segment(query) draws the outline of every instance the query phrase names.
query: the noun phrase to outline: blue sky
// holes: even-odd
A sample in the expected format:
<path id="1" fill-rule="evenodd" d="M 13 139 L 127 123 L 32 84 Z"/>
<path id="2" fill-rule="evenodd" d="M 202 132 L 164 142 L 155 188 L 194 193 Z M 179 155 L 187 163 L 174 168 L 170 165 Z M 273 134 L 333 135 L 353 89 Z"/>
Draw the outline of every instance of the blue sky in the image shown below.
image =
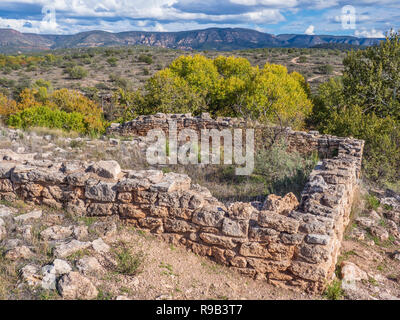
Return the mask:
<path id="1" fill-rule="evenodd" d="M 363 37 L 380 37 L 391 29 L 400 29 L 400 0 L 358 0 L 354 1 L 332 0 L 181 0 L 20 0 L 14 1 L 0 0 L 0 28 L 12 28 L 22 32 L 28 32 L 50 34 L 69 34 L 92 30 L 101 30 L 116 32 L 135 30 L 156 31 L 178 31 L 200 29 L 212 27 L 238 27 L 255 29 L 264 32 L 279 34 L 285 33 L 351 35 Z M 343 14 L 354 11 L 355 14 L 348 18 Z M 343 12 L 343 6 L 350 6 L 349 11 Z M 350 21 L 350 25 L 342 23 L 344 19 Z"/>

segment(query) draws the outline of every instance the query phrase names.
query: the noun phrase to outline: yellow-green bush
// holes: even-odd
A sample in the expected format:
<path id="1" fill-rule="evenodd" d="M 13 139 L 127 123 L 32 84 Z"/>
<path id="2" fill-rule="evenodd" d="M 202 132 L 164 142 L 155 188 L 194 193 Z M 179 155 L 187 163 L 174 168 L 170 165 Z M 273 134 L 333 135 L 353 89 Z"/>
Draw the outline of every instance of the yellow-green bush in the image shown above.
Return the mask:
<path id="1" fill-rule="evenodd" d="M 84 96 L 80 92 L 63 89 L 49 93 L 47 89 L 52 90 L 50 84 L 40 81 L 35 83 L 34 89 L 27 88 L 21 92 L 18 104 L 13 100 L 9 100 L 5 96 L 0 94 L 0 115 L 6 118 L 6 122 L 11 126 L 25 128 L 33 126 L 42 126 L 52 128 L 61 128 L 69 131 L 71 130 L 83 133 L 100 133 L 104 131 L 106 123 L 103 119 L 102 111 L 97 104 Z M 44 83 L 47 86 L 39 86 Z"/>
<path id="2" fill-rule="evenodd" d="M 17 107 L 17 103 L 13 100 L 7 98 L 4 94 L 0 93 L 0 116 L 6 116 L 10 114 L 14 113 L 18 111 Z"/>
<path id="3" fill-rule="evenodd" d="M 208 112 L 216 116 L 249 117 L 261 121 L 279 123 L 297 128 L 303 127 L 305 118 L 311 113 L 312 103 L 309 97 L 309 88 L 303 77 L 297 73 L 288 73 L 287 69 L 282 66 L 266 64 L 264 68 L 252 67 L 248 59 L 231 57 L 219 57 L 213 60 L 200 55 L 192 56 L 182 56 L 174 61 L 169 67 L 159 72 L 147 81 L 143 92 L 138 91 L 139 98 L 129 103 L 130 115 L 135 116 L 141 113 L 154 113 L 158 112 L 173 113 L 183 113 L 190 112 L 197 114 Z M 128 104 L 121 103 L 119 107 L 126 108 Z"/>
<path id="4" fill-rule="evenodd" d="M 82 114 L 75 112 L 69 113 L 46 106 L 40 106 L 36 107 L 28 108 L 16 114 L 11 115 L 6 121 L 7 125 L 18 128 L 40 127 L 57 128 L 69 131 L 74 131 L 86 134 L 91 133 L 91 129 L 89 125 L 85 120 Z"/>

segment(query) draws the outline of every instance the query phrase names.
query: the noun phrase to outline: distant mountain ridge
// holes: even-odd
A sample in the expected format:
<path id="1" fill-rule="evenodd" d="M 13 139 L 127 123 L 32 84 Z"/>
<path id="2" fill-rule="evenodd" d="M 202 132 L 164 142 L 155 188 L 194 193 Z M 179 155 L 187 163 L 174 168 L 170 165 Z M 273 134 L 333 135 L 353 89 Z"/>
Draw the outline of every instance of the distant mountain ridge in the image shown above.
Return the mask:
<path id="1" fill-rule="evenodd" d="M 378 44 L 383 39 L 375 38 L 360 38 L 349 36 L 311 35 L 282 34 L 278 36 L 249 29 L 235 28 L 209 28 L 211 29 L 175 32 L 155 32 L 133 31 L 114 33 L 96 30 L 70 35 L 46 35 L 26 33 L 21 33 L 12 29 L 0 29 L 0 52 L 5 53 L 25 52 L 69 48 L 112 46 L 144 45 L 186 50 L 232 50 L 281 47 L 306 48 L 328 44 L 346 44 L 354 46 L 369 46 Z"/>

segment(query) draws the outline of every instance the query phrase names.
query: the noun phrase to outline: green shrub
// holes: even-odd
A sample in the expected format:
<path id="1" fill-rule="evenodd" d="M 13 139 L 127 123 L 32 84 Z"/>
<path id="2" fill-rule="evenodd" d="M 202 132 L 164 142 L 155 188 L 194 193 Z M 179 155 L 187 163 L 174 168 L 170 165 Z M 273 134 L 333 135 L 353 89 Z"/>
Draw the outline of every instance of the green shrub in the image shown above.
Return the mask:
<path id="1" fill-rule="evenodd" d="M 341 281 L 337 280 L 335 280 L 330 284 L 328 285 L 324 293 L 324 295 L 327 299 L 332 300 L 339 300 L 343 298 L 344 292 L 341 287 Z"/>
<path id="2" fill-rule="evenodd" d="M 71 79 L 81 79 L 85 78 L 88 74 L 88 71 L 84 68 L 79 66 L 75 66 L 67 70 L 67 72 L 69 75 Z"/>
<path id="3" fill-rule="evenodd" d="M 111 57 L 107 59 L 107 63 L 111 66 L 113 67 L 117 66 L 118 59 L 115 57 Z"/>
<path id="4" fill-rule="evenodd" d="M 300 56 L 298 62 L 301 63 L 306 63 L 307 61 L 307 57 L 305 56 Z"/>
<path id="5" fill-rule="evenodd" d="M 324 65 L 319 67 L 318 70 L 320 73 L 328 75 L 332 74 L 334 70 L 334 67 L 333 66 L 328 64 L 329 65 Z"/>
<path id="6" fill-rule="evenodd" d="M 139 271 L 140 273 L 140 268 L 142 265 L 144 258 L 144 253 L 140 252 L 136 254 L 132 254 L 129 249 L 123 246 L 122 248 L 118 248 L 115 252 L 115 255 L 117 263 L 116 269 L 118 273 L 124 274 L 127 275 L 136 275 Z"/>
<path id="7" fill-rule="evenodd" d="M 297 152 L 287 152 L 287 146 L 282 142 L 277 142 L 270 147 L 259 151 L 255 157 L 255 165 L 254 176 L 258 176 L 262 178 L 266 187 L 266 194 L 274 193 L 280 195 L 284 195 L 291 190 L 299 198 L 311 172 L 314 168 L 318 161 L 317 155 L 313 154 L 308 157 L 304 157 Z"/>
<path id="8" fill-rule="evenodd" d="M 69 113 L 45 106 L 40 106 L 38 107 L 28 108 L 16 114 L 11 115 L 6 121 L 8 126 L 26 129 L 30 127 L 40 127 L 57 128 L 69 131 L 74 131 L 87 134 L 92 131 L 82 114 L 75 112 Z"/>
<path id="9" fill-rule="evenodd" d="M 139 62 L 143 62 L 149 64 L 149 65 L 153 63 L 153 59 L 150 55 L 146 55 L 142 54 L 144 55 L 140 55 L 138 59 Z"/>
<path id="10" fill-rule="evenodd" d="M 367 195 L 366 197 L 367 205 L 368 209 L 375 210 L 377 210 L 380 206 L 381 205 L 380 200 L 376 197 L 372 195 Z"/>

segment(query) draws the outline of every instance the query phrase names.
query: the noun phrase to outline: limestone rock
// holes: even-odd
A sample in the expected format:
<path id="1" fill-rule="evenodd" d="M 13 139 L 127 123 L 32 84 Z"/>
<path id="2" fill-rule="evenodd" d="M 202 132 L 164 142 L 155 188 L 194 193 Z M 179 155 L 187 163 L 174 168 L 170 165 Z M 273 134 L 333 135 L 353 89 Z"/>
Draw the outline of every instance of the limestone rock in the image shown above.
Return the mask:
<path id="1" fill-rule="evenodd" d="M 389 239 L 389 234 L 387 230 L 383 227 L 378 226 L 374 226 L 370 228 L 371 233 L 375 236 L 381 241 L 385 241 Z"/>
<path id="2" fill-rule="evenodd" d="M 96 233 L 99 237 L 106 238 L 110 238 L 116 235 L 117 231 L 117 226 L 115 222 L 111 221 L 112 222 L 104 221 L 98 221 L 89 227 L 89 231 L 93 233 Z"/>
<path id="3" fill-rule="evenodd" d="M 32 221 L 40 219 L 42 216 L 42 210 L 35 210 L 28 213 L 14 217 L 14 221 L 19 222 L 25 223 L 29 221 Z"/>
<path id="4" fill-rule="evenodd" d="M 265 244 L 264 245 L 260 243 L 254 242 L 250 242 L 248 243 L 244 243 L 241 245 L 239 253 L 244 256 L 249 257 L 255 257 L 270 258 L 271 256 Z"/>
<path id="5" fill-rule="evenodd" d="M 77 226 L 73 228 L 73 235 L 77 240 L 81 241 L 85 240 L 88 236 L 88 227 L 83 225 L 81 226 Z"/>
<path id="6" fill-rule="evenodd" d="M 296 197 L 293 193 L 288 193 L 288 194 L 283 197 L 283 198 L 279 196 L 272 194 L 268 196 L 264 203 L 262 210 L 267 211 L 272 211 L 275 213 L 284 215 L 288 215 L 291 211 L 296 209 L 299 205 L 299 203 Z"/>
<path id="7" fill-rule="evenodd" d="M 86 186 L 85 190 L 85 194 L 86 198 L 103 202 L 114 202 L 116 198 L 116 184 L 114 183 L 108 183 L 101 181 L 96 184 L 93 184 L 89 181 Z"/>
<path id="8" fill-rule="evenodd" d="M 381 220 L 382 217 L 374 210 L 371 210 L 368 214 L 370 219 L 375 220 L 373 221 L 377 221 Z"/>
<path id="9" fill-rule="evenodd" d="M 91 274 L 96 274 L 103 271 L 103 268 L 95 257 L 86 256 L 81 259 L 77 262 L 77 267 L 79 271 L 86 275 Z"/>
<path id="10" fill-rule="evenodd" d="M 178 191 L 186 191 L 190 189 L 191 181 L 190 177 L 184 174 L 168 173 L 167 173 L 160 182 L 151 186 L 150 190 L 161 192 L 169 192 L 167 193 Z"/>
<path id="11" fill-rule="evenodd" d="M 347 261 L 343 261 L 341 265 L 341 267 L 342 287 L 345 289 L 353 289 L 356 285 L 356 281 L 367 280 L 368 280 L 368 276 L 366 272 L 362 270 L 356 265 L 353 263 Z"/>
<path id="12" fill-rule="evenodd" d="M 358 223 L 357 224 L 363 227 L 367 228 L 371 227 L 376 224 L 376 221 L 373 220 L 365 217 L 359 217 L 354 220 Z"/>
<path id="13" fill-rule="evenodd" d="M 71 236 L 73 232 L 72 228 L 71 227 L 67 227 L 59 226 L 56 225 L 48 228 L 44 230 L 40 233 L 42 239 L 47 241 L 50 240 L 62 240 L 67 238 Z"/>
<path id="14" fill-rule="evenodd" d="M 69 256 L 78 251 L 86 249 L 90 247 L 92 243 L 88 242 L 83 242 L 76 240 L 71 240 L 71 241 L 57 245 L 54 250 L 54 255 L 57 257 L 61 258 L 65 258 Z"/>
<path id="15" fill-rule="evenodd" d="M 101 238 L 95 239 L 97 240 L 92 241 L 92 246 L 95 251 L 99 253 L 105 253 L 109 252 L 110 248 L 110 246 L 105 243 Z"/>
<path id="16" fill-rule="evenodd" d="M 0 225 L 0 241 L 1 241 L 6 238 L 7 234 L 7 231 L 4 225 Z"/>
<path id="17" fill-rule="evenodd" d="M 292 233 L 296 233 L 298 230 L 299 226 L 299 222 L 291 218 L 268 211 L 262 211 L 261 213 L 260 211 L 258 222 L 260 226 L 265 227 L 271 228 L 282 232 Z"/>
<path id="18" fill-rule="evenodd" d="M 238 220 L 240 221 L 230 219 L 228 218 L 224 218 L 222 226 L 222 233 L 225 235 L 235 237 L 247 237 L 249 224 L 248 221 L 244 220 Z"/>
<path id="19" fill-rule="evenodd" d="M 0 178 L 5 179 L 11 178 L 10 177 L 12 169 L 16 166 L 16 164 L 12 162 L 4 161 L 2 160 L 1 153 L 0 154 Z"/>
<path id="20" fill-rule="evenodd" d="M 87 169 L 89 170 L 87 171 L 96 173 L 98 176 L 106 178 L 115 179 L 119 176 L 121 172 L 121 168 L 117 161 L 112 160 L 110 161 L 100 161 L 94 164 Z"/>
<path id="21" fill-rule="evenodd" d="M 7 239 L 5 242 L 4 247 L 6 250 L 10 250 L 22 245 L 24 243 L 19 239 Z"/>
<path id="22" fill-rule="evenodd" d="M 0 218 L 5 218 L 9 217 L 17 211 L 13 208 L 11 208 L 1 205 L 0 206 Z"/>
<path id="23" fill-rule="evenodd" d="M 331 238 L 327 235 L 311 234 L 309 234 L 308 236 L 307 234 L 306 241 L 307 243 L 312 244 L 326 245 L 329 243 L 330 239 Z"/>
<path id="24" fill-rule="evenodd" d="M 56 274 L 58 275 L 62 275 L 70 272 L 72 269 L 68 262 L 64 260 L 59 259 L 55 259 L 53 262 L 53 266 L 54 266 Z"/>
<path id="25" fill-rule="evenodd" d="M 41 276 L 37 273 L 39 273 L 39 269 L 37 266 L 33 265 L 26 265 L 20 270 L 21 278 L 30 286 L 35 286 L 41 282 Z"/>
<path id="26" fill-rule="evenodd" d="M 35 255 L 34 254 L 28 247 L 24 246 L 18 246 L 20 247 L 16 247 L 10 250 L 5 253 L 5 256 L 7 259 L 15 261 L 21 259 L 29 259 L 33 257 Z"/>
<path id="27" fill-rule="evenodd" d="M 199 225 L 205 226 L 216 227 L 220 226 L 224 217 L 224 211 L 219 210 L 218 207 L 214 206 L 206 206 L 201 209 L 194 212 L 192 219 L 193 222 Z"/>
<path id="28" fill-rule="evenodd" d="M 249 220 L 253 212 L 257 211 L 251 204 L 247 203 L 240 202 L 236 202 L 231 204 L 229 208 L 230 216 L 231 218 L 239 220 Z"/>
<path id="29" fill-rule="evenodd" d="M 71 272 L 61 277 L 57 284 L 57 288 L 60 294 L 64 299 L 73 300 L 91 300 L 96 298 L 98 294 L 98 290 L 92 283 L 90 280 L 83 276 L 78 272 Z"/>
<path id="30" fill-rule="evenodd" d="M 21 234 L 23 239 L 27 241 L 31 240 L 32 236 L 32 225 L 23 225 L 25 226 L 17 227 L 17 232 Z"/>
<path id="31" fill-rule="evenodd" d="M 55 290 L 56 288 L 56 271 L 54 266 L 52 265 L 47 265 L 42 268 L 42 273 L 43 277 L 41 283 L 41 287 L 46 290 Z"/>
<path id="32" fill-rule="evenodd" d="M 361 240 L 365 240 L 365 236 L 366 232 L 365 231 L 358 228 L 353 228 L 355 229 L 352 229 L 349 235 L 352 239 L 363 241 Z"/>

